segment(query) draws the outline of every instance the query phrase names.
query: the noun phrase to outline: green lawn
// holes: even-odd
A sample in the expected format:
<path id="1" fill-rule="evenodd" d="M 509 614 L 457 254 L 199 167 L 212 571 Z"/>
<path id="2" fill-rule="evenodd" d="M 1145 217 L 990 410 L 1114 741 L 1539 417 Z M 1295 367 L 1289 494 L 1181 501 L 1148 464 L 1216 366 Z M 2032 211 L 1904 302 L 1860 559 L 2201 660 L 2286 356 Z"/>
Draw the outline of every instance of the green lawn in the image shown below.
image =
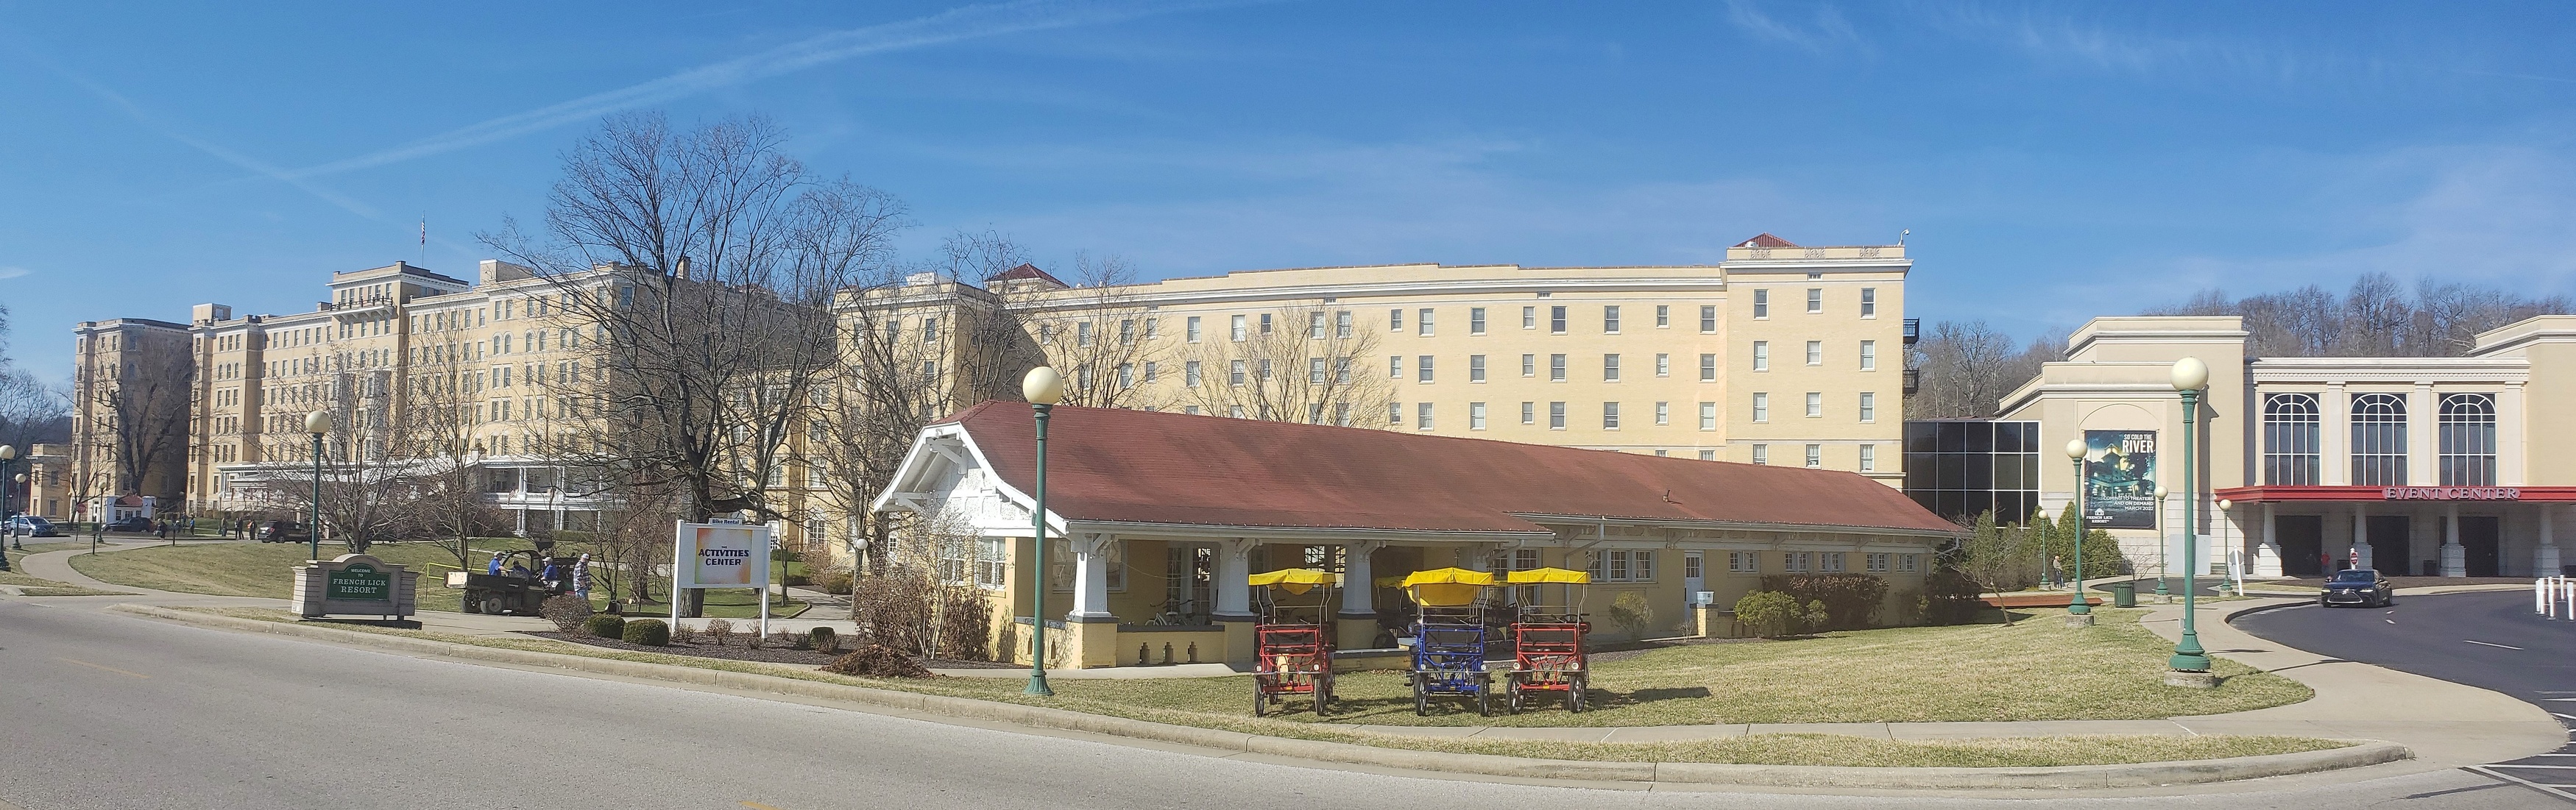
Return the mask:
<path id="1" fill-rule="evenodd" d="M 191 593 L 285 599 L 292 593 L 291 567 L 308 559 L 307 544 L 228 543 L 167 546 L 77 555 L 70 560 L 74 570 L 103 581 L 137 587 Z M 445 587 L 445 573 L 458 569 L 450 546 L 428 542 L 374 543 L 367 552 L 387 562 L 405 565 L 420 573 L 416 608 L 423 611 L 458 612 L 461 591 Z M 710 591 L 707 615 L 734 618 L 757 616 L 757 592 L 749 590 Z M 524 542 L 506 537 L 468 543 L 474 549 L 524 548 Z M 804 603 L 788 600 L 772 603 L 772 617 L 792 616 L 804 609 Z M 348 551 L 327 542 L 321 552 L 328 558 Z M 594 606 L 605 607 L 605 590 L 593 589 Z M 655 594 L 667 594 L 667 579 L 657 577 Z M 54 545 L 61 547 L 88 548 L 86 543 Z M 488 551 L 472 555 L 477 562 L 488 557 Z M 666 612 L 668 603 L 657 603 Z"/>
<path id="2" fill-rule="evenodd" d="M 55 581 L 25 575 L 22 560 L 24 556 L 69 548 L 87 548 L 86 540 L 78 543 L 55 541 L 25 544 L 24 551 L 12 549 L 5 552 L 11 568 L 10 572 L 0 573 L 0 585 L 20 586 L 25 596 L 70 596 L 121 595 L 126 592 L 89 589 Z"/>
<path id="3" fill-rule="evenodd" d="M 802 667 L 624 651 L 527 637 L 484 637 L 373 627 L 341 626 L 334 629 L 411 637 L 462 644 L 691 667 L 1095 712 L 1150 721 L 1284 737 L 1332 741 L 1406 749 L 1596 761 L 1674 761 L 1796 765 L 2018 767 L 2106 764 L 2202 759 L 2287 753 L 2345 747 L 2342 741 L 2277 736 L 2089 735 L 1914 742 L 1813 734 L 1770 734 L 1677 743 L 1593 743 L 1388 735 L 1308 722 L 1252 717 L 1240 710 L 1202 711 L 1103 698 L 1120 690 L 1097 687 L 1141 683 L 1186 683 L 1190 681 L 1112 681 L 1055 679 L 1056 697 L 1044 698 L 1023 694 L 1021 680 L 984 678 L 876 679 L 841 676 Z M 206 612 L 272 621 L 295 621 L 281 610 L 201 609 Z M 1810 693 L 1821 704 L 1868 702 L 1884 692 L 1867 690 L 1857 694 Z M 1200 679 L 1196 681 L 1242 687 L 1244 678 Z"/>

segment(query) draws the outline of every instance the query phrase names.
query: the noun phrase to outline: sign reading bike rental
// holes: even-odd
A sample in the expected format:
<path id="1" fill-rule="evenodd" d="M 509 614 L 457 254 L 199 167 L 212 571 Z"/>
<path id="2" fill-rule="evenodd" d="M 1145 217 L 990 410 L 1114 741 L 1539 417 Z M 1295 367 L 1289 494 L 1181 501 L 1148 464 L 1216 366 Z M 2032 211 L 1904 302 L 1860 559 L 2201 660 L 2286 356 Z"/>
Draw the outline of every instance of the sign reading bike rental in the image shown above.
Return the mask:
<path id="1" fill-rule="evenodd" d="M 331 615 L 358 615 L 400 619 L 415 613 L 417 572 L 407 571 L 404 566 L 386 563 L 369 555 L 346 554 L 329 561 L 316 561 L 293 567 L 296 574 L 292 596 L 300 616 L 313 619 Z"/>
<path id="2" fill-rule="evenodd" d="M 748 588 L 762 590 L 760 617 L 761 632 L 766 634 L 770 552 L 772 544 L 771 528 L 765 525 L 729 523 L 681 523 L 675 523 L 674 596 L 682 588 Z M 677 621 L 680 599 L 673 598 L 673 619 Z"/>

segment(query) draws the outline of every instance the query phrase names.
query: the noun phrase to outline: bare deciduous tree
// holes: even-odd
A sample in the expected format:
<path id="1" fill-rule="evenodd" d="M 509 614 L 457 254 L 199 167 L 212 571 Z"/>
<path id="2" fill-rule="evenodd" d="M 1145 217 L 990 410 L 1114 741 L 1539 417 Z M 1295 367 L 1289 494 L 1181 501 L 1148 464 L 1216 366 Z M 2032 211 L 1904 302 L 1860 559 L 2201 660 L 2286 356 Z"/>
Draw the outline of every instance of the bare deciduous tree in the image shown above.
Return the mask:
<path id="1" fill-rule="evenodd" d="M 93 435 L 103 437 L 111 457 L 113 482 L 103 495 L 115 495 L 120 491 L 159 496 L 164 504 L 174 502 L 184 481 L 162 481 L 166 492 L 140 493 L 141 488 L 150 485 L 150 476 L 167 468 L 186 451 L 186 427 L 191 416 L 190 390 L 195 366 L 185 352 L 171 352 L 145 361 L 158 367 L 130 366 L 116 370 L 114 380 L 91 385 L 96 424 L 92 425 Z"/>
<path id="2" fill-rule="evenodd" d="M 2564 296 L 2529 297 L 2493 288 L 2427 280 L 2419 282 L 2410 296 L 2399 281 L 2384 272 L 2360 275 L 2341 298 L 2315 284 L 2284 292 L 2233 299 L 2220 290 L 2203 290 L 2182 304 L 2148 310 L 2151 315 L 2240 315 L 2249 334 L 2248 353 L 2257 356 L 2462 356 L 2474 347 L 2477 333 L 2537 315 L 2576 312 L 2576 305 Z"/>
<path id="3" fill-rule="evenodd" d="M 1069 289 L 1007 293 L 1006 298 L 1022 329 L 1032 335 L 1045 363 L 1061 370 L 1067 381 L 1063 405 L 1137 409 L 1166 405 L 1152 396 L 1166 389 L 1149 383 L 1149 377 L 1158 379 L 1169 353 L 1159 319 L 1133 295 L 1134 273 L 1124 259 L 1114 254 L 1098 257 L 1077 253 L 1072 285 Z"/>
<path id="4" fill-rule="evenodd" d="M 570 151 L 544 217 L 551 240 L 541 243 L 510 227 L 483 240 L 548 281 L 561 302 L 553 317 L 572 328 L 593 331 L 593 374 L 549 384 L 553 396 L 593 423 L 597 440 L 565 455 L 596 478 L 642 489 L 666 488 L 679 513 L 690 522 L 739 511 L 763 520 L 784 518 L 767 500 L 762 486 L 783 463 L 785 438 L 811 409 L 810 390 L 839 364 L 842 322 L 830 310 L 842 291 L 881 275 L 904 210 L 891 196 L 843 179 L 819 177 L 783 152 L 784 132 L 763 118 L 730 120 L 676 133 L 656 113 L 614 116 Z M 681 615 L 698 615 L 694 598 Z"/>
<path id="5" fill-rule="evenodd" d="M 1213 325 L 1204 339 L 1181 350 L 1182 377 L 1178 399 L 1213 415 L 1351 426 L 1379 426 L 1373 415 L 1383 411 L 1392 399 L 1392 381 L 1372 367 L 1378 344 L 1377 330 L 1357 323 L 1355 312 L 1314 304 L 1286 306 L 1265 314 L 1232 316 L 1240 321 Z"/>

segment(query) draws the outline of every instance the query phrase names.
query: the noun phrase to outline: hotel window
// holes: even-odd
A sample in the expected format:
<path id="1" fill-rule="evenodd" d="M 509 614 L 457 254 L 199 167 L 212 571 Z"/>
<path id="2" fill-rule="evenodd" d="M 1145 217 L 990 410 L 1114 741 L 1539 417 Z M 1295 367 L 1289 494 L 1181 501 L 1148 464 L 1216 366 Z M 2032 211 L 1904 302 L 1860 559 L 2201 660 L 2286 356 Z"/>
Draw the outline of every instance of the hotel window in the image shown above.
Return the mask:
<path id="1" fill-rule="evenodd" d="M 1806 366 L 1821 366 L 1823 361 L 1822 341 L 1811 340 L 1806 342 Z"/>
<path id="2" fill-rule="evenodd" d="M 1121 345 L 1131 345 L 1135 339 L 1135 321 L 1131 319 L 1122 319 L 1119 328 L 1119 339 Z"/>
<path id="3" fill-rule="evenodd" d="M 1605 305 L 1603 318 L 1605 334 L 1617 334 L 1621 332 L 1620 315 L 1620 307 L 1616 305 Z"/>
<path id="4" fill-rule="evenodd" d="M 1486 360 L 1484 355 L 1470 355 L 1469 380 L 1472 383 L 1486 382 Z"/>
<path id="5" fill-rule="evenodd" d="M 1757 443 L 1752 445 L 1750 453 L 1751 463 L 1758 465 L 1768 465 L 1768 459 L 1767 444 Z"/>
<path id="6" fill-rule="evenodd" d="M 1699 356 L 1699 382 L 1712 383 L 1717 381 L 1717 355 L 1713 353 L 1704 353 Z"/>
<path id="7" fill-rule="evenodd" d="M 1713 431 L 1717 429 L 1717 402 L 1699 402 L 1699 429 L 1705 431 Z"/>
<path id="8" fill-rule="evenodd" d="M 1550 359 L 1550 380 L 1554 382 L 1563 382 L 1567 380 L 1567 354 L 1551 354 Z"/>
<path id="9" fill-rule="evenodd" d="M 1864 340 L 1860 342 L 1859 361 L 1859 369 L 1865 371 L 1874 371 L 1876 367 L 1875 340 Z"/>
<path id="10" fill-rule="evenodd" d="M 1471 335 L 1481 335 L 1486 333 L 1486 309 L 1481 307 L 1472 307 L 1470 311 L 1470 321 L 1469 326 Z"/>
<path id="11" fill-rule="evenodd" d="M 1845 571 L 1844 554 L 1839 552 L 1818 552 L 1819 573 L 1839 573 Z"/>
<path id="12" fill-rule="evenodd" d="M 1523 329 L 1528 330 L 1534 330 L 1536 327 L 1536 306 L 1525 306 L 1522 313 Z"/>
<path id="13" fill-rule="evenodd" d="M 1768 315 L 1769 298 L 1767 289 L 1758 289 L 1753 291 L 1753 317 L 1758 320 L 1767 319 Z M 1705 329 L 1702 331 L 1715 331 L 1712 329 Z"/>
<path id="14" fill-rule="evenodd" d="M 1805 415 L 1810 418 L 1818 418 L 1822 416 L 1822 392 L 1807 392 L 1805 402 Z"/>
<path id="15" fill-rule="evenodd" d="M 2444 486 L 2492 486 L 2496 480 L 2496 414 L 2493 396 L 2488 394 L 2450 394 L 2440 397 L 2438 418 L 2438 443 L 2440 484 Z"/>
<path id="16" fill-rule="evenodd" d="M 1819 288 L 1807 288 L 1806 293 L 1806 312 L 1810 314 L 1818 314 L 1823 311 L 1822 296 L 1823 289 Z"/>
<path id="17" fill-rule="evenodd" d="M 1471 402 L 1469 406 L 1469 429 L 1474 430 L 1486 430 L 1486 404 L 1482 402 Z"/>
<path id="18" fill-rule="evenodd" d="M 1549 428 L 1554 429 L 1564 429 L 1566 425 L 1566 403 L 1559 401 L 1549 403 Z"/>
<path id="19" fill-rule="evenodd" d="M 1654 419 L 1656 425 L 1669 425 L 1669 402 L 1660 401 L 1655 403 L 1654 409 Z"/>
<path id="20" fill-rule="evenodd" d="M 1202 320 L 1201 316 L 1188 316 L 1185 323 L 1185 341 L 1191 343 L 1200 343 L 1202 332 L 1201 328 Z"/>
<path id="21" fill-rule="evenodd" d="M 1273 315 L 1269 313 L 1264 313 L 1259 316 L 1259 332 L 1262 334 L 1271 334 L 1273 330 Z"/>
<path id="22" fill-rule="evenodd" d="M 938 318 L 933 317 L 923 319 L 922 326 L 922 343 L 927 344 L 937 343 L 939 328 Z"/>
<path id="23" fill-rule="evenodd" d="M 1230 339 L 1236 342 L 1244 341 L 1248 338 L 1247 317 L 1239 314 L 1230 317 Z"/>
<path id="24" fill-rule="evenodd" d="M 1247 379 L 1247 361 L 1237 359 L 1230 362 L 1229 383 L 1233 385 L 1243 385 Z"/>
<path id="25" fill-rule="evenodd" d="M 2351 484 L 2359 486 L 2401 486 L 2407 483 L 2406 457 L 2407 447 L 2406 403 L 2403 395 L 2382 393 L 2354 394 L 2351 405 Z"/>
<path id="26" fill-rule="evenodd" d="M 1604 382 L 1617 382 L 1620 378 L 1620 354 L 1604 354 L 1603 367 Z"/>
<path id="27" fill-rule="evenodd" d="M 1728 551 L 1727 556 L 1728 572 L 1741 574 L 1746 573 L 1758 573 L 1758 565 L 1759 553 L 1751 551 Z"/>
<path id="28" fill-rule="evenodd" d="M 1403 409 L 1401 403 L 1389 403 L 1389 418 L 1388 423 L 1392 425 L 1401 425 L 1403 421 Z"/>
<path id="29" fill-rule="evenodd" d="M 1143 383 L 1150 385 L 1155 384 L 1158 380 L 1158 361 L 1146 361 L 1143 366 Z"/>
<path id="30" fill-rule="evenodd" d="M 1148 340 L 1153 340 L 1158 338 L 1158 332 L 1159 318 L 1148 318 L 1144 320 L 1144 338 Z"/>
<path id="31" fill-rule="evenodd" d="M 1266 382 L 1271 379 L 1272 369 L 1272 360 L 1265 358 L 1259 360 L 1256 367 L 1256 380 L 1267 383 Z"/>
<path id="32" fill-rule="evenodd" d="M 1860 292 L 1860 310 L 1861 318 L 1875 318 L 1875 288 L 1863 288 Z"/>
<path id="33" fill-rule="evenodd" d="M 2265 398 L 2263 433 L 2264 483 L 2272 485 L 2311 486 L 2320 483 L 2320 411 L 2317 396 L 2307 393 L 2271 394 Z"/>
<path id="34" fill-rule="evenodd" d="M 1134 384 L 1133 365 L 1128 363 L 1121 363 L 1116 367 L 1117 383 L 1118 387 L 1123 390 L 1132 388 Z"/>
<path id="35" fill-rule="evenodd" d="M 1417 430 L 1433 430 L 1433 403 L 1417 403 Z"/>
<path id="36" fill-rule="evenodd" d="M 1403 356 L 1399 355 L 1390 355 L 1390 379 L 1401 380 L 1403 375 Z"/>
<path id="37" fill-rule="evenodd" d="M 1655 324 L 1657 328 L 1668 328 L 1670 319 L 1670 305 L 1657 305 L 1655 308 Z"/>
<path id="38" fill-rule="evenodd" d="M 1756 423 L 1767 423 L 1769 414 L 1768 394 L 1763 392 L 1752 393 L 1752 421 Z"/>
<path id="39" fill-rule="evenodd" d="M 1088 321 L 1076 323 L 1075 346 L 1086 347 L 1092 345 L 1092 324 Z"/>
<path id="40" fill-rule="evenodd" d="M 1327 375 L 1326 360 L 1322 358 L 1310 358 L 1309 367 L 1309 383 L 1319 385 L 1327 382 Z"/>
<path id="41" fill-rule="evenodd" d="M 1352 338 L 1354 334 L 1354 318 L 1352 312 L 1344 310 L 1335 312 L 1335 337 L 1340 338 Z"/>
<path id="42" fill-rule="evenodd" d="M 1865 573 L 1884 573 L 1890 570 L 1890 553 L 1878 552 L 1880 553 L 1864 553 Z"/>
<path id="43" fill-rule="evenodd" d="M 1201 361 L 1193 360 L 1185 362 L 1185 374 L 1184 385 L 1191 387 L 1201 386 L 1203 379 L 1202 375 L 1203 367 Z"/>
<path id="44" fill-rule="evenodd" d="M 1767 371 L 1769 367 L 1769 358 L 1768 341 L 1754 341 L 1752 351 L 1752 370 L 1759 372 Z M 1704 374 L 1704 381 L 1713 381 L 1713 375 Z M 1713 357 L 1713 355 L 1704 355 L 1703 357 Z"/>
<path id="45" fill-rule="evenodd" d="M 1550 329 L 1553 334 L 1563 334 L 1567 332 L 1567 306 L 1550 306 Z"/>
<path id="46" fill-rule="evenodd" d="M 1351 357 L 1333 357 L 1334 375 L 1334 381 L 1338 383 L 1349 383 L 1351 379 Z"/>
<path id="47" fill-rule="evenodd" d="M 1400 308 L 1390 308 L 1389 331 L 1393 333 L 1401 333 L 1403 329 L 1403 310 Z"/>
<path id="48" fill-rule="evenodd" d="M 1869 444 L 1859 445 L 1859 457 L 1858 472 L 1873 472 L 1875 465 L 1875 445 Z"/>
<path id="49" fill-rule="evenodd" d="M 1700 308 L 1700 332 L 1705 333 L 1713 333 L 1717 331 L 1717 307 L 1713 305 L 1705 305 Z"/>
<path id="50" fill-rule="evenodd" d="M 1875 397 L 1874 392 L 1862 392 L 1859 396 L 1859 421 L 1866 423 L 1873 423 L 1875 415 Z"/>
<path id="51" fill-rule="evenodd" d="M 1901 554 L 1896 556 L 1896 571 L 1901 572 L 1913 572 L 1917 570 L 1918 558 L 1916 554 Z"/>
<path id="52" fill-rule="evenodd" d="M 1670 363 L 1669 354 L 1665 353 L 1658 353 L 1655 357 L 1655 376 L 1660 377 L 1668 377 L 1669 373 Z"/>
<path id="53" fill-rule="evenodd" d="M 1785 563 L 1784 570 L 1791 573 L 1804 573 L 1810 571 L 1813 565 L 1814 552 L 1784 552 Z"/>
<path id="54" fill-rule="evenodd" d="M 1434 356 L 1424 355 L 1418 356 L 1417 373 L 1417 382 L 1422 383 L 1430 383 L 1434 381 Z"/>
<path id="55" fill-rule="evenodd" d="M 1603 409 L 1602 428 L 1607 429 L 1618 429 L 1620 420 L 1620 402 L 1604 402 Z"/>
<path id="56" fill-rule="evenodd" d="M 1326 337 L 1326 327 L 1325 322 L 1326 314 L 1320 311 L 1310 313 L 1309 338 L 1320 339 Z"/>
<path id="57" fill-rule="evenodd" d="M 1805 466 L 1809 468 L 1818 468 L 1822 466 L 1822 444 L 1805 444 Z"/>
<path id="58" fill-rule="evenodd" d="M 1334 404 L 1334 424 L 1346 427 L 1352 426 L 1351 409 L 1347 402 Z"/>
<path id="59" fill-rule="evenodd" d="M 1536 354 L 1523 354 L 1521 357 L 1521 374 L 1525 377 L 1535 377 L 1536 373 Z"/>
<path id="60" fill-rule="evenodd" d="M 1239 419 L 1246 418 L 1246 409 L 1241 405 L 1234 405 L 1229 407 L 1229 417 Z M 1391 421 L 1400 423 L 1400 414 L 1391 413 Z M 1391 408 L 1400 407 L 1391 405 Z"/>
<path id="61" fill-rule="evenodd" d="M 1521 413 L 1520 423 L 1526 425 L 1535 425 L 1535 402 L 1525 401 L 1521 403 L 1520 413 Z"/>
<path id="62" fill-rule="evenodd" d="M 1623 550 L 1615 549 L 1596 553 L 1590 571 L 1595 581 L 1606 582 L 1652 582 L 1655 578 L 1655 552 L 1650 550 Z"/>
<path id="63" fill-rule="evenodd" d="M 1433 310 L 1429 308 L 1418 309 L 1417 317 L 1418 335 L 1423 336 L 1434 336 Z"/>
<path id="64" fill-rule="evenodd" d="M 1698 451 L 1697 458 L 1703 461 L 1712 461 L 1716 460 L 1716 451 L 1712 449 L 1703 449 Z"/>

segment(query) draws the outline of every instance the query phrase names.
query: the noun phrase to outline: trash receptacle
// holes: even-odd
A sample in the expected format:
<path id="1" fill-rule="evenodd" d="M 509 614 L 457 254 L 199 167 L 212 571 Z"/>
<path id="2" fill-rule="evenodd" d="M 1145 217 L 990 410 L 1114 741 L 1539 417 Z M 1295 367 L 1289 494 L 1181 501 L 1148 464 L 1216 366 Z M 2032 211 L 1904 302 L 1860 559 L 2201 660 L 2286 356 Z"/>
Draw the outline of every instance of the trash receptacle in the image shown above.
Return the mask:
<path id="1" fill-rule="evenodd" d="M 2132 608 L 2137 606 L 2135 581 L 2114 582 L 2108 586 L 2112 594 L 2113 607 Z"/>

